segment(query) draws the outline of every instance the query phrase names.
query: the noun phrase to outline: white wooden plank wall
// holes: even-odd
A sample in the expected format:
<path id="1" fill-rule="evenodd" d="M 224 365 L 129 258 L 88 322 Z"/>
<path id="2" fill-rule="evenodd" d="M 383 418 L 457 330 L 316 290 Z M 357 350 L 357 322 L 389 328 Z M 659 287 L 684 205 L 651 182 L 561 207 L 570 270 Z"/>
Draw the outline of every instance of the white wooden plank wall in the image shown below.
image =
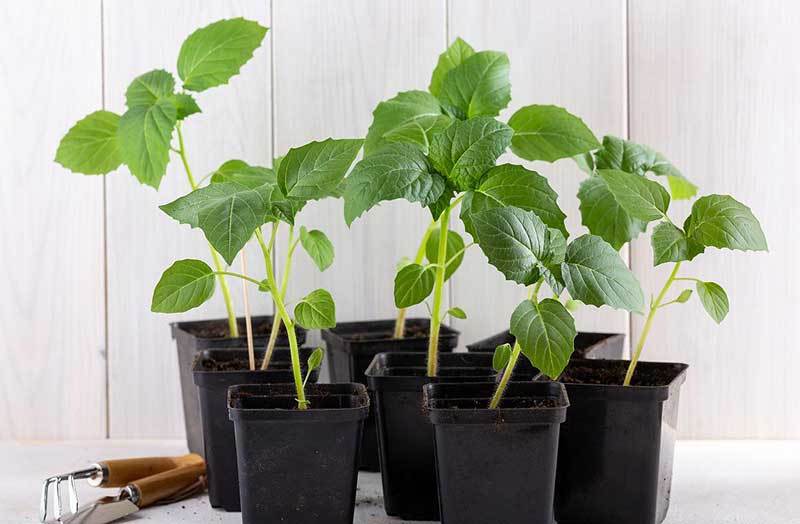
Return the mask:
<path id="1" fill-rule="evenodd" d="M 101 107 L 120 112 L 126 87 L 135 76 L 158 67 L 174 72 L 180 42 L 194 29 L 222 17 L 246 16 L 271 27 L 263 46 L 230 84 L 198 95 L 203 114 L 188 119 L 185 129 L 189 159 L 198 179 L 231 157 L 269 166 L 272 157 L 310 140 L 364 136 L 375 104 L 403 90 L 425 88 L 439 52 L 458 35 L 477 47 L 508 51 L 511 61 L 513 102 L 502 118 L 529 103 L 555 103 L 581 115 L 597 134 L 627 134 L 664 152 L 707 192 L 728 192 L 750 204 L 764 225 L 772 249 L 769 255 L 710 254 L 687 266 L 686 273 L 718 281 L 731 293 L 732 313 L 721 327 L 714 326 L 695 303 L 663 311 L 654 329 L 647 359 L 688 361 L 693 367 L 682 395 L 681 431 L 691 437 L 800 437 L 800 412 L 794 409 L 800 360 L 785 329 L 796 323 L 800 283 L 790 267 L 798 228 L 788 215 L 798 184 L 792 170 L 800 131 L 800 65 L 785 54 L 798 47 L 800 6 L 788 2 L 611 0 L 534 1 L 422 0 L 352 0 L 122 1 L 82 0 L 67 2 L 37 0 L 0 6 L 0 41 L 7 52 L 0 57 L 0 117 L 4 123 L 0 144 L 8 173 L 0 179 L 0 257 L 6 299 L 0 302 L 0 361 L 0 438 L 179 437 L 182 426 L 175 353 L 168 326 L 172 320 L 224 316 L 221 299 L 182 317 L 149 313 L 151 289 L 163 269 L 177 258 L 209 258 L 202 234 L 177 224 L 155 207 L 188 191 L 182 167 L 174 157 L 159 193 L 139 185 L 124 169 L 105 178 L 71 175 L 52 162 L 59 138 L 77 118 Z M 326 231 L 337 249 L 333 267 L 320 275 L 301 251 L 295 256 L 292 299 L 320 286 L 333 291 L 340 321 L 392 317 L 394 263 L 413 252 L 430 217 L 426 209 L 400 202 L 382 205 L 348 229 L 343 222 L 341 201 L 312 204 L 301 213 L 301 224 Z M 456 322 L 465 343 L 504 329 L 522 291 L 487 266 L 479 248 L 473 248 L 450 287 L 449 303 L 466 308 L 470 320 Z M 533 164 L 557 189 L 573 235 L 582 233 L 575 194 L 583 175 L 566 161 L 555 165 Z M 581 330 L 628 332 L 628 315 L 586 308 L 577 315 Z M 664 277 L 653 269 L 646 238 L 631 249 L 632 266 L 649 291 Z M 269 302 L 251 292 L 254 312 L 271 313 Z M 262 274 L 255 249 L 247 256 L 253 273 Z M 230 283 L 241 313 L 241 285 Z M 637 317 L 632 322 L 634 335 L 641 327 Z"/>

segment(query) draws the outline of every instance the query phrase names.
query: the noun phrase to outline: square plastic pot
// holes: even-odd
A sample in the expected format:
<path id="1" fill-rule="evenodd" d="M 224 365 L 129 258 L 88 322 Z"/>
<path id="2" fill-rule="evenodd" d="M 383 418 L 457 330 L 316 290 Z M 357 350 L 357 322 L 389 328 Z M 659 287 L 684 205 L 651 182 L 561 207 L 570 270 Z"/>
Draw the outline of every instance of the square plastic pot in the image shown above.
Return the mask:
<path id="1" fill-rule="evenodd" d="M 572 358 L 611 359 L 620 359 L 624 357 L 625 334 L 620 334 L 585 332 L 579 332 L 575 339 L 575 349 Z M 468 351 L 487 352 L 494 352 L 496 347 L 505 343 L 514 344 L 515 338 L 506 330 L 500 333 L 473 343 L 466 346 Z"/>
<path id="2" fill-rule="evenodd" d="M 490 399 L 495 390 L 495 384 L 429 384 L 424 387 L 425 403 L 434 431 L 441 520 L 443 524 L 483 524 L 494 522 L 506 524 L 553 524 L 553 505 L 560 424 L 564 421 L 569 403 L 564 386 L 553 382 L 510 382 L 498 409 L 487 409 Z"/>
<path id="3" fill-rule="evenodd" d="M 619 360 L 573 360 L 562 376 L 571 404 L 561 430 L 555 504 L 555 517 L 559 524 L 660 524 L 665 519 L 669 505 L 680 388 L 685 380 L 687 364 L 643 362 L 638 363 L 631 387 L 621 386 L 629 361 Z"/>
<path id="4" fill-rule="evenodd" d="M 232 349 L 211 349 L 198 352 L 192 369 L 199 400 L 207 470 L 209 499 L 211 506 L 229 511 L 240 511 L 240 506 L 234 428 L 228 416 L 227 391 L 229 386 L 241 384 L 293 383 L 293 376 L 289 365 L 289 349 L 275 349 L 270 369 L 253 371 L 247 370 L 248 350 Z M 311 348 L 300 348 L 301 361 L 306 361 L 311 352 Z M 318 372 L 314 370 L 308 382 L 316 382 Z M 256 352 L 257 362 L 263 357 L 263 352 Z"/>
<path id="5" fill-rule="evenodd" d="M 364 373 L 375 355 L 379 353 L 400 351 L 413 352 L 427 351 L 429 340 L 428 334 L 430 319 L 412 318 L 406 320 L 406 337 L 399 339 L 392 339 L 395 319 L 359 322 L 339 322 L 335 328 L 321 331 L 327 346 L 327 359 L 332 383 L 344 382 L 367 383 Z M 373 404 L 365 424 L 361 448 L 360 469 L 367 471 L 379 471 L 377 435 Z M 458 344 L 459 332 L 442 324 L 439 341 L 439 352 L 452 352 Z"/>
<path id="6" fill-rule="evenodd" d="M 353 519 L 357 478 L 358 454 L 363 422 L 367 415 L 369 398 L 363 384 L 333 384 L 311 385 L 305 388 L 311 409 L 297 410 L 293 386 L 271 384 L 233 386 L 229 388 L 228 405 L 235 432 L 243 524 L 285 523 L 300 524 L 351 524 Z"/>
<path id="7" fill-rule="evenodd" d="M 437 377 L 426 377 L 426 353 L 393 352 L 377 354 L 366 371 L 370 392 L 375 404 L 385 511 L 387 515 L 400 517 L 407 520 L 438 520 L 439 512 L 433 430 L 423 405 L 423 385 L 430 383 L 486 382 L 493 385 L 496 375 L 491 366 L 492 353 L 447 353 L 439 355 L 439 372 Z"/>
<path id="8" fill-rule="evenodd" d="M 242 348 L 247 346 L 246 335 L 234 338 L 217 335 L 228 332 L 228 319 L 221 319 L 181 322 L 171 323 L 172 338 L 176 341 L 187 445 L 190 452 L 203 455 L 204 451 L 199 404 L 192 376 L 192 365 L 197 351 L 212 348 Z M 256 316 L 251 318 L 254 331 L 254 343 L 257 348 L 266 346 L 273 321 L 273 316 Z M 276 347 L 288 347 L 288 340 L 283 325 L 276 343 Z M 303 328 L 295 327 L 299 346 L 305 342 L 306 332 Z M 245 321 L 243 316 L 237 319 L 240 334 L 245 334 Z"/>

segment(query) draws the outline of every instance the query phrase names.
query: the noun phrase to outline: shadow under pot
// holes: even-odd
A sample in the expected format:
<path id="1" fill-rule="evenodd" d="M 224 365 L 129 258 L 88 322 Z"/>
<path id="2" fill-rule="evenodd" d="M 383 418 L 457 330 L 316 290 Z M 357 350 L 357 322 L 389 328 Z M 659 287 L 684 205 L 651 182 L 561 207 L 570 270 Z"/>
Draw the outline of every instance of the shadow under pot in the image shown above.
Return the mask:
<path id="1" fill-rule="evenodd" d="M 306 395 L 311 407 L 305 411 L 297 409 L 294 385 L 234 385 L 229 390 L 228 401 L 229 415 L 235 428 L 236 444 L 243 524 L 261 524 L 269 522 L 284 522 L 296 524 L 349 524 L 353 522 L 357 476 L 357 461 L 363 423 L 369 407 L 369 398 L 362 384 L 319 384 L 306 386 Z"/>
<path id="2" fill-rule="evenodd" d="M 508 386 L 498 409 L 487 409 L 495 388 L 494 384 L 429 384 L 424 387 L 425 404 L 434 431 L 441 523 L 446 524 L 485 524 L 491 522 L 507 524 L 553 524 L 553 505 L 560 424 L 564 421 L 569 403 L 564 385 L 553 382 L 512 382 Z"/>
<path id="3" fill-rule="evenodd" d="M 625 334 L 579 332 L 575 338 L 573 358 L 606 359 L 620 359 L 624 357 L 625 343 Z M 493 352 L 497 346 L 507 343 L 513 346 L 515 338 L 506 330 L 495 335 L 467 345 L 467 350 L 471 352 Z"/>
<path id="4" fill-rule="evenodd" d="M 687 365 L 678 363 L 639 362 L 630 387 L 622 386 L 629 361 L 620 360 L 572 360 L 559 379 L 565 385 L 570 401 L 566 422 L 561 426 L 555 504 L 555 517 L 559 524 L 659 524 L 664 521 L 669 505 L 680 388 L 685 380 Z M 593 445 L 585 445 L 590 439 Z"/>
<path id="5" fill-rule="evenodd" d="M 227 392 L 230 385 L 245 384 L 288 383 L 294 387 L 288 349 L 275 349 L 270 367 L 267 371 L 250 371 L 247 349 L 219 349 L 203 350 L 197 354 L 192 369 L 200 406 L 207 470 L 209 501 L 211 506 L 229 511 L 240 511 L 240 504 L 234 432 L 234 428 L 228 416 Z M 300 348 L 301 362 L 305 362 L 311 352 L 311 348 Z M 315 382 L 319 373 L 315 370 L 309 378 L 309 382 Z M 256 361 L 259 366 L 264 351 L 256 353 Z"/>
<path id="6" fill-rule="evenodd" d="M 395 319 L 358 322 L 340 322 L 335 328 L 322 330 L 322 338 L 326 341 L 327 351 L 326 358 L 331 383 L 348 382 L 367 384 L 365 371 L 377 353 L 401 351 L 410 352 L 423 352 L 428 350 L 430 319 L 418 318 L 406 319 L 405 337 L 393 339 Z M 360 469 L 367 471 L 379 471 L 378 444 L 373 402 L 365 425 L 361 448 Z M 459 332 L 442 324 L 439 341 L 439 351 L 443 353 L 452 352 L 458 344 Z"/>
<path id="7" fill-rule="evenodd" d="M 493 385 L 495 380 L 491 353 L 447 353 L 439 355 L 438 377 L 426 377 L 427 354 L 396 352 L 377 354 L 366 371 L 370 392 L 375 403 L 385 512 L 390 516 L 396 516 L 408 520 L 439 520 L 439 514 L 434 449 L 433 430 L 423 405 L 423 386 L 429 383 L 485 382 Z"/>
<path id="8" fill-rule="evenodd" d="M 241 348 L 247 346 L 246 328 L 244 316 L 237 319 L 240 337 L 229 337 L 228 318 L 208 320 L 177 322 L 171 324 L 172 337 L 176 342 L 187 445 L 190 452 L 203 455 L 204 451 L 199 404 L 192 376 L 192 368 L 195 356 L 198 351 L 211 348 Z M 253 316 L 252 321 L 254 336 L 254 343 L 257 348 L 265 348 L 269 338 L 274 316 Z M 282 325 L 276 343 L 276 347 L 288 347 L 288 340 L 284 326 Z M 295 327 L 298 345 L 302 345 L 306 338 L 306 332 L 303 328 Z"/>

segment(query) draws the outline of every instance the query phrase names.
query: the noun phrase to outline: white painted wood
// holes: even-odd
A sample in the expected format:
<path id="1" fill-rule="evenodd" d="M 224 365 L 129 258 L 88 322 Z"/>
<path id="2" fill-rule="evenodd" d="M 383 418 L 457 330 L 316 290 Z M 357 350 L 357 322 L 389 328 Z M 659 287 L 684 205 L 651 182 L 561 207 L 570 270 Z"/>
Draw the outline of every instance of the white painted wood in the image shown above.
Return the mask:
<path id="1" fill-rule="evenodd" d="M 682 392 L 679 428 L 684 436 L 705 438 L 800 437 L 800 412 L 795 408 L 800 389 L 800 358 L 792 329 L 797 326 L 800 283 L 796 269 L 798 226 L 792 214 L 800 185 L 796 172 L 797 145 L 800 141 L 800 63 L 789 56 L 800 47 L 800 4 L 780 1 L 749 2 L 709 1 L 656 2 L 633 0 L 630 13 L 631 77 L 631 138 L 655 146 L 701 187 L 701 193 L 728 193 L 748 204 L 760 219 L 770 245 L 770 254 L 721 252 L 713 249 L 682 269 L 683 275 L 716 281 L 728 290 L 732 311 L 720 327 L 711 322 L 696 299 L 681 307 L 672 306 L 658 315 L 644 358 L 687 362 L 692 366 Z M 656 292 L 664 282 L 666 268 L 653 271 L 651 250 L 645 239 L 633 246 L 633 265 L 646 289 Z M 675 206 L 675 215 L 682 221 L 689 207 Z M 640 333 L 641 319 L 634 321 L 634 334 Z"/>
<path id="2" fill-rule="evenodd" d="M 444 41 L 444 3 L 424 0 L 398 2 L 390 0 L 358 0 L 344 4 L 315 0 L 275 0 L 274 5 L 275 86 L 274 127 L 277 154 L 282 155 L 291 147 L 328 137 L 345 138 L 364 137 L 372 119 L 371 113 L 378 102 L 405 90 L 425 88 Z M 393 283 L 396 263 L 404 256 L 413 257 L 431 217 L 427 210 L 403 201 L 388 203 L 375 208 L 348 228 L 344 223 L 342 199 L 311 203 L 298 215 L 298 222 L 308 227 L 321 229 L 329 236 L 335 247 L 334 265 L 321 274 L 301 249 L 296 251 L 290 297 L 296 300 L 309 291 L 321 287 L 330 290 L 337 303 L 338 321 L 390 318 L 394 316 Z M 278 261 L 282 266 L 286 240 L 283 236 Z M 414 310 L 425 316 L 427 312 L 422 305 Z"/>
<path id="3" fill-rule="evenodd" d="M 90 0 L 67 3 L 54 1 L 1 3 L 0 8 L 0 117 L 0 155 L 3 159 L 3 173 L 0 179 L 0 278 L 4 298 L 0 301 L 0 363 L 0 438 L 94 438 L 106 436 L 106 418 L 104 338 L 103 189 L 103 179 L 72 174 L 53 161 L 61 136 L 82 116 L 102 106 L 100 2 Z"/>
<path id="4" fill-rule="evenodd" d="M 109 327 L 110 433 L 112 437 L 174 437 L 183 434 L 182 415 L 175 348 L 170 336 L 169 322 L 185 319 L 225 317 L 225 311 L 220 292 L 206 305 L 185 315 L 160 315 L 149 312 L 152 289 L 164 269 L 179 258 L 199 258 L 211 262 L 202 232 L 178 224 L 156 207 L 190 191 L 179 158 L 174 154 L 159 192 L 141 185 L 124 169 L 108 177 L 107 204 L 108 228 L 108 301 Z M 195 29 L 222 18 L 243 16 L 269 26 L 269 3 L 257 0 L 222 2 L 148 0 L 136 2 L 105 2 L 105 81 L 107 108 L 120 112 L 124 110 L 124 91 L 134 77 L 157 67 L 175 73 L 180 44 Z M 190 165 L 198 180 L 229 159 L 240 158 L 254 164 L 269 165 L 271 156 L 270 119 L 270 49 L 272 34 L 268 33 L 261 47 L 230 83 L 195 95 L 204 113 L 190 117 L 183 126 Z M 272 306 L 264 296 L 251 291 L 251 306 L 254 314 L 271 312 Z M 255 245 L 248 255 L 251 271 L 259 278 L 265 278 Z M 243 314 L 240 281 L 228 279 L 239 315 Z M 236 261 L 235 272 L 242 266 Z"/>
<path id="5" fill-rule="evenodd" d="M 511 64 L 512 102 L 499 116 L 504 122 L 520 107 L 531 104 L 553 104 L 563 106 L 581 117 L 598 136 L 609 133 L 624 136 L 626 131 L 625 2 L 621 0 L 585 0 L 570 2 L 530 1 L 525 0 L 494 2 L 463 0 L 451 0 L 449 8 L 449 41 L 461 36 L 476 49 L 493 49 L 508 52 Z M 452 304 L 465 308 L 467 321 L 455 320 L 455 326 L 463 332 L 463 341 L 469 343 L 508 328 L 511 313 L 524 297 L 525 288 L 507 280 L 490 265 L 478 247 L 473 247 L 451 282 Z M 579 183 L 585 176 L 571 160 L 563 160 L 553 165 L 542 162 L 527 163 L 509 153 L 501 160 L 530 166 L 547 177 L 560 196 L 559 204 L 568 216 L 567 226 L 573 237 L 583 233 L 576 195 Z M 587 306 L 576 314 L 578 329 L 588 331 L 627 333 L 628 322 L 626 313 Z"/>

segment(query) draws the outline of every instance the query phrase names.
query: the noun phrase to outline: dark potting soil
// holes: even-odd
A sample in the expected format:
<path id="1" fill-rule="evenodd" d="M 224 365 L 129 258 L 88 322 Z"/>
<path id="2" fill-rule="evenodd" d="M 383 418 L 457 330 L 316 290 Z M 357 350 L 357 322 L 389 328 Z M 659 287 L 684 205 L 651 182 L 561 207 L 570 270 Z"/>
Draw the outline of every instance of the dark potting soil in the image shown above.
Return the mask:
<path id="1" fill-rule="evenodd" d="M 209 339 L 220 338 L 229 338 L 230 335 L 227 322 L 221 322 L 217 324 L 210 324 L 191 326 L 186 326 L 184 329 L 196 337 Z M 267 336 L 271 333 L 272 319 L 267 320 L 263 320 L 253 323 L 253 332 L 254 336 Z M 246 327 L 244 321 L 238 322 L 240 335 L 244 336 L 246 332 Z M 285 334 L 285 329 L 282 323 L 280 331 L 281 334 Z"/>
<path id="2" fill-rule="evenodd" d="M 544 398 L 518 397 L 512 397 L 501 400 L 500 409 L 525 409 L 548 408 L 555 408 L 560 406 L 558 399 Z M 436 401 L 436 409 L 450 409 L 465 410 L 470 409 L 474 410 L 481 409 L 488 409 L 489 399 L 478 398 L 474 399 L 453 399 Z"/>
<path id="3" fill-rule="evenodd" d="M 249 358 L 240 358 L 220 361 L 209 358 L 204 358 L 199 361 L 199 366 L 198 370 L 203 371 L 223 372 L 226 371 L 244 371 L 249 370 Z M 287 369 L 288 363 L 284 361 L 277 361 L 274 357 L 268 369 Z M 261 356 L 256 354 L 256 369 L 260 369 L 261 361 Z"/>
<path id="4" fill-rule="evenodd" d="M 369 332 L 345 334 L 341 336 L 349 341 L 361 342 L 385 340 L 394 339 L 394 330 L 385 330 L 387 331 Z M 404 338 L 427 338 L 429 335 L 429 327 L 426 325 L 411 324 L 407 323 L 405 327 Z"/>
<path id="5" fill-rule="evenodd" d="M 606 367 L 586 366 L 577 365 L 568 367 L 557 380 L 565 384 L 575 383 L 599 385 L 622 385 L 626 375 L 628 367 L 628 361 L 611 362 L 607 363 Z M 655 387 L 669 385 L 675 377 L 675 371 L 671 368 L 647 368 L 643 366 L 637 366 L 630 385 L 637 386 Z"/>

